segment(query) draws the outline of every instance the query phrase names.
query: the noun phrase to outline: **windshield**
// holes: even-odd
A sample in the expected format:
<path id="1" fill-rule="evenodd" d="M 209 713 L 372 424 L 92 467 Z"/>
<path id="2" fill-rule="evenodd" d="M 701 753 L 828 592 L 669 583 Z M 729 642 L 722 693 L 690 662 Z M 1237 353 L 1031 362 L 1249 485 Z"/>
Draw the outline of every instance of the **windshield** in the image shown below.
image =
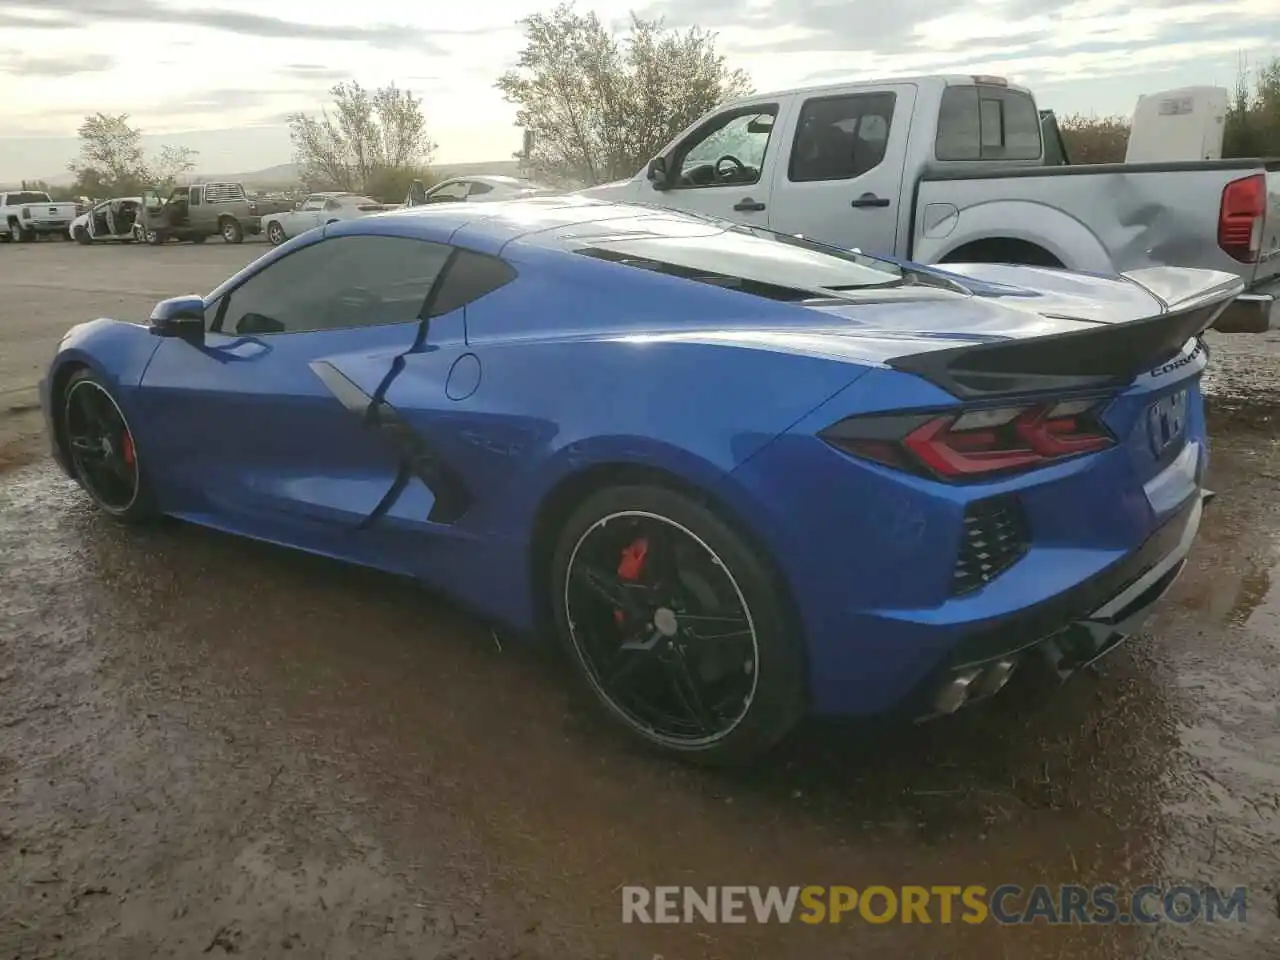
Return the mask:
<path id="1" fill-rule="evenodd" d="M 729 287 L 773 299 L 798 300 L 837 295 L 842 291 L 897 286 L 903 284 L 903 270 L 895 264 L 849 250 L 829 246 L 799 237 L 703 217 L 709 229 L 690 230 L 667 218 L 644 218 L 645 229 L 622 235 L 597 237 L 577 250 L 580 254 Z"/>
<path id="2" fill-rule="evenodd" d="M 47 193 L 30 191 L 12 193 L 8 195 L 8 201 L 11 205 L 15 205 L 39 203 L 48 203 L 52 202 Z"/>

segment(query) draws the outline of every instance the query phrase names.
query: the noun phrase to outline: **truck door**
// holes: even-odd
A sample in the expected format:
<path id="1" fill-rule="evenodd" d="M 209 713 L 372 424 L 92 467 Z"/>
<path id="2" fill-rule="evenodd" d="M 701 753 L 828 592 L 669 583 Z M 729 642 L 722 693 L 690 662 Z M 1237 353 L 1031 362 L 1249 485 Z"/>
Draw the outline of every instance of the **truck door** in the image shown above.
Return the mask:
<path id="1" fill-rule="evenodd" d="M 205 233 L 216 232 L 216 211 L 207 201 L 203 185 L 194 185 L 189 188 L 188 209 L 188 227 L 194 231 Z"/>
<path id="2" fill-rule="evenodd" d="M 755 226 L 767 226 L 771 201 L 769 193 L 777 162 L 779 133 L 785 128 L 791 99 L 781 99 L 737 105 L 713 115 L 693 129 L 664 155 L 669 181 L 661 186 L 645 180 L 641 185 L 637 199 L 643 202 L 702 213 Z"/>
<path id="3" fill-rule="evenodd" d="M 846 248 L 858 248 L 870 254 L 896 255 L 899 241 L 898 230 L 906 212 L 901 207 L 908 140 L 916 97 L 915 84 L 901 83 L 810 97 L 801 102 L 791 137 L 775 149 L 778 157 L 769 222 L 769 228 Z"/>

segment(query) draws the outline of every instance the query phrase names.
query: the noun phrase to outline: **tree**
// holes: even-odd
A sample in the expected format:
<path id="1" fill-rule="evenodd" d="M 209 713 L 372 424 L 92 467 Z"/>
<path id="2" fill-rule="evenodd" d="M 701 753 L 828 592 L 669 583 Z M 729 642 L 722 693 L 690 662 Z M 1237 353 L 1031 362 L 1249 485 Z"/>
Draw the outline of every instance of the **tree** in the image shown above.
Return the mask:
<path id="1" fill-rule="evenodd" d="M 645 20 L 633 14 L 629 36 L 621 39 L 606 31 L 595 13 L 580 14 L 567 2 L 548 12 L 523 19 L 526 43 L 515 68 L 501 76 L 495 85 L 517 109 L 517 124 L 532 135 L 530 155 L 516 154 L 535 176 L 548 182 L 566 185 L 594 184 L 632 176 L 678 132 L 719 103 L 752 92 L 746 73 L 728 67 L 725 58 L 716 52 L 715 35 L 695 27 L 683 33 L 666 29 L 662 20 Z"/>
<path id="2" fill-rule="evenodd" d="M 317 118 L 298 113 L 289 118 L 290 134 L 302 179 L 311 190 L 323 188 L 367 192 L 404 180 L 405 185 L 427 165 L 436 146 L 429 138 L 421 99 L 393 84 L 371 91 L 354 82 L 343 82 L 332 87 L 333 117 L 326 110 Z"/>
<path id="3" fill-rule="evenodd" d="M 79 158 L 68 164 L 68 169 L 76 175 L 78 187 L 88 196 L 132 194 L 140 192 L 150 179 L 141 138 L 141 131 L 128 124 L 129 114 L 110 115 L 99 112 L 85 118 L 78 131 L 81 142 Z M 91 192 L 90 186 L 97 188 Z"/>
<path id="4" fill-rule="evenodd" d="M 1225 124 L 1223 156 L 1228 158 L 1280 156 L 1280 57 L 1273 57 L 1269 62 L 1252 73 L 1242 64 Z"/>
<path id="5" fill-rule="evenodd" d="M 74 194 L 92 197 L 126 196 L 139 194 L 147 188 L 171 189 L 179 178 L 194 169 L 197 151 L 185 147 L 163 145 L 154 160 L 148 161 L 142 142 L 142 131 L 130 124 L 128 113 L 112 115 L 99 112 L 85 118 L 78 131 L 81 142 L 79 158 L 68 164 L 68 169 L 77 177 L 71 189 Z"/>
<path id="6" fill-rule="evenodd" d="M 1071 164 L 1122 163 L 1125 158 L 1130 130 L 1130 122 L 1122 117 L 1100 117 L 1075 114 L 1059 120 L 1059 126 Z"/>
<path id="7" fill-rule="evenodd" d="M 153 177 L 156 187 L 163 192 L 171 191 L 180 179 L 187 175 L 195 168 L 198 151 L 190 148 L 171 145 L 166 145 L 161 147 L 153 163 Z"/>

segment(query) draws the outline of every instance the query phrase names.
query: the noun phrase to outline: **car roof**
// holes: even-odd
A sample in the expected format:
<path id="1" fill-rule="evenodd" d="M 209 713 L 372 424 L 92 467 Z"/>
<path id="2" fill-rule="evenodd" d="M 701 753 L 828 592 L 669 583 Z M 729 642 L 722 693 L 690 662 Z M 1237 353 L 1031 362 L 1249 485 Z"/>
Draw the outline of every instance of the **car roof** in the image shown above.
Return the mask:
<path id="1" fill-rule="evenodd" d="M 504 246 L 514 241 L 560 250 L 576 240 L 579 246 L 589 237 L 626 235 L 639 236 L 688 236 L 692 233 L 710 235 L 728 229 L 728 222 L 656 206 L 599 200 L 575 195 L 559 195 L 473 204 L 429 205 L 403 208 L 372 217 L 347 222 L 333 234 L 410 232 L 428 239 L 443 240 L 484 253 L 499 254 Z"/>

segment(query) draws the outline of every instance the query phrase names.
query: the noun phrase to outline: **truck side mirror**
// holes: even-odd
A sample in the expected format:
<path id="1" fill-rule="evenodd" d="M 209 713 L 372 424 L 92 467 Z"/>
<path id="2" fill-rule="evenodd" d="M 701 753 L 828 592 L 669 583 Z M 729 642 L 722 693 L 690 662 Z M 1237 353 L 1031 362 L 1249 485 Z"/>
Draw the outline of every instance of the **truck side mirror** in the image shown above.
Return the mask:
<path id="1" fill-rule="evenodd" d="M 651 160 L 647 169 L 647 179 L 653 183 L 655 190 L 666 190 L 669 185 L 668 181 L 669 173 L 665 157 L 659 156 Z"/>

